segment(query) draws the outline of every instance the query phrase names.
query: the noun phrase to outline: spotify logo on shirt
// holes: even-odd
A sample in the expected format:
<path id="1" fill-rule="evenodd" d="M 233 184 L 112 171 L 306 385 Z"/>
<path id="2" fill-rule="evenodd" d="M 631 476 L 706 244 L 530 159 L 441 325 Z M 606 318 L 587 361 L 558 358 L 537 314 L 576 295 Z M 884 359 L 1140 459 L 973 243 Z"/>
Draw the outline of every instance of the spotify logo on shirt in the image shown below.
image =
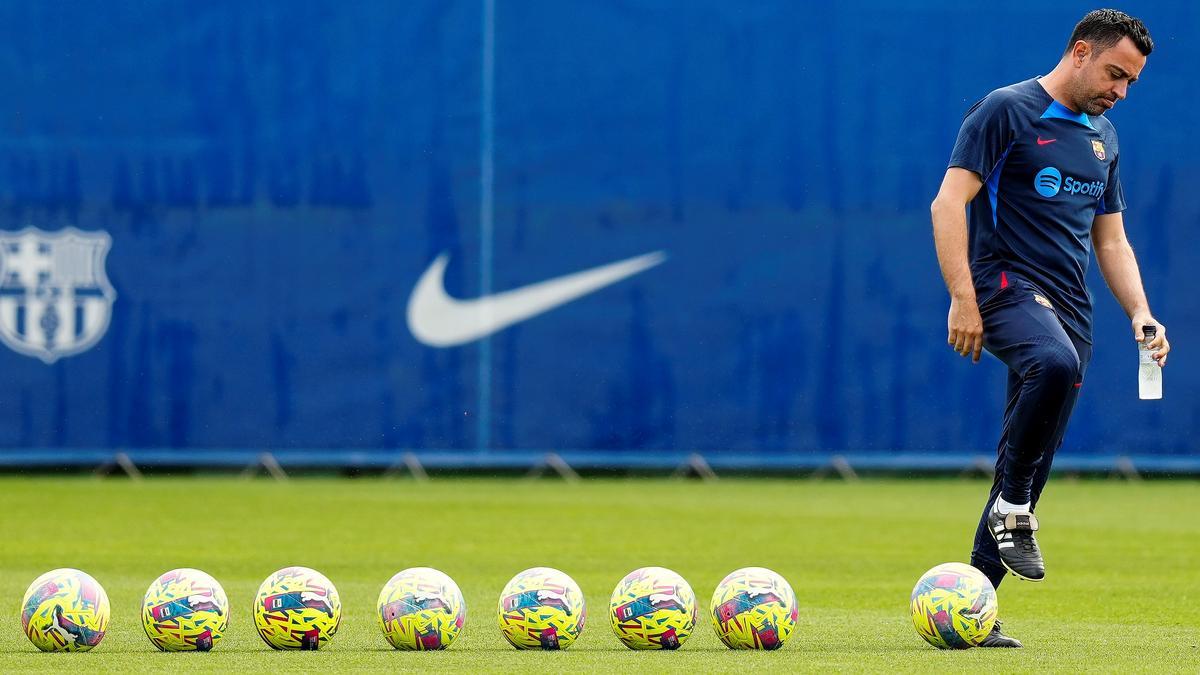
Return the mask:
<path id="1" fill-rule="evenodd" d="M 1037 173 L 1035 177 L 1034 186 L 1038 193 L 1044 197 L 1049 198 L 1055 197 L 1060 191 L 1070 194 L 1081 194 L 1098 198 L 1103 194 L 1106 183 L 1102 181 L 1083 182 L 1069 176 L 1064 179 L 1058 169 L 1054 167 L 1046 167 Z"/>

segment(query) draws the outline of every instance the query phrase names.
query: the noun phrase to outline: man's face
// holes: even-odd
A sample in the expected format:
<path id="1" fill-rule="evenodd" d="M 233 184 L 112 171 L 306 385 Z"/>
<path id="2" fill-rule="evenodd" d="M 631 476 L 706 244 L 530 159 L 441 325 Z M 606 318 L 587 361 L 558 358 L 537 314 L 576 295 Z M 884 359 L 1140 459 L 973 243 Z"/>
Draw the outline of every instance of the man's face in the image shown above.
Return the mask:
<path id="1" fill-rule="evenodd" d="M 1129 37 L 1123 37 L 1115 46 L 1097 53 L 1087 42 L 1079 42 L 1072 49 L 1070 56 L 1075 67 L 1070 87 L 1070 95 L 1076 108 L 1089 115 L 1101 115 L 1127 96 L 1129 87 L 1137 80 L 1147 60 Z"/>

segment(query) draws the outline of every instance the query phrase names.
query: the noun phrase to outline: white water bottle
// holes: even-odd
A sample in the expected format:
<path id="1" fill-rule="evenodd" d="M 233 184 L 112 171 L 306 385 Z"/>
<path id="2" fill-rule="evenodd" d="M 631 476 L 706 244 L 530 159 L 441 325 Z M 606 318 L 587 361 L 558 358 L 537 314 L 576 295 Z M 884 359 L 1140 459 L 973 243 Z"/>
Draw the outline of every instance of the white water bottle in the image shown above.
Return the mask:
<path id="1" fill-rule="evenodd" d="M 1156 400 L 1162 398 L 1162 377 L 1161 366 L 1153 359 L 1154 350 L 1148 346 L 1156 335 L 1156 326 L 1143 326 L 1143 340 L 1139 346 L 1139 371 L 1138 376 L 1139 398 L 1145 400 Z"/>

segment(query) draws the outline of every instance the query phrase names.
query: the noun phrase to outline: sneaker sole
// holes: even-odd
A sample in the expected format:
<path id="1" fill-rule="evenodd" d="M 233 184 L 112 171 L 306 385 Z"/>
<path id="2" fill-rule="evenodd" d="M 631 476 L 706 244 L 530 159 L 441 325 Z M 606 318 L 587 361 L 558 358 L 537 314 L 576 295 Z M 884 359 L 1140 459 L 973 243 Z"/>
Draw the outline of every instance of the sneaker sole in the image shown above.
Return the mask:
<path id="1" fill-rule="evenodd" d="M 981 644 L 976 646 L 977 648 L 994 649 L 1019 649 L 1024 647 L 1018 640 L 1018 644 L 992 644 L 994 645 Z"/>
<path id="2" fill-rule="evenodd" d="M 1002 555 L 998 555 L 1003 566 L 1014 576 L 1021 580 L 1035 583 L 1043 582 L 1045 577 L 1035 579 L 1033 578 L 1022 575 L 1007 564 Z M 988 529 L 998 546 L 999 542 L 995 532 L 989 527 Z"/>

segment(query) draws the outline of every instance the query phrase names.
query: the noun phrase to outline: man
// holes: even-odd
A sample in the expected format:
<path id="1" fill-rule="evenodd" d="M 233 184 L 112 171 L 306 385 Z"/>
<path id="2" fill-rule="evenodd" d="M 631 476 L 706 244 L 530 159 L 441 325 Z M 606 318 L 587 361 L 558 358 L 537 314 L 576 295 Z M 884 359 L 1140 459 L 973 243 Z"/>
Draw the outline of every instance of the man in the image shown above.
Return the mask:
<path id="1" fill-rule="evenodd" d="M 1113 125 L 1102 115 L 1127 96 L 1154 46 L 1143 22 L 1116 10 L 1099 10 L 1088 13 L 1075 27 L 1059 64 L 1048 74 L 993 91 L 968 110 L 931 213 L 938 259 L 951 299 L 948 321 L 948 342 L 956 352 L 977 362 L 984 347 L 1009 367 L 1007 401 L 992 490 L 978 526 L 970 562 L 998 586 L 1008 570 L 1023 580 L 1040 581 L 1046 572 L 1034 534 L 1040 525 L 1033 513 L 1074 406 L 1092 350 L 1091 297 L 1084 281 L 1092 247 L 1109 288 L 1130 318 L 1135 340 L 1142 342 L 1144 325 L 1157 329 L 1149 344 L 1159 365 L 1165 365 L 1169 349 L 1165 329 L 1150 313 L 1134 254 L 1126 238 L 1122 218 L 1125 202 L 1119 174 L 1119 147 Z M 999 623 L 982 646 L 1020 647 L 1022 643 L 1001 633 Z"/>

